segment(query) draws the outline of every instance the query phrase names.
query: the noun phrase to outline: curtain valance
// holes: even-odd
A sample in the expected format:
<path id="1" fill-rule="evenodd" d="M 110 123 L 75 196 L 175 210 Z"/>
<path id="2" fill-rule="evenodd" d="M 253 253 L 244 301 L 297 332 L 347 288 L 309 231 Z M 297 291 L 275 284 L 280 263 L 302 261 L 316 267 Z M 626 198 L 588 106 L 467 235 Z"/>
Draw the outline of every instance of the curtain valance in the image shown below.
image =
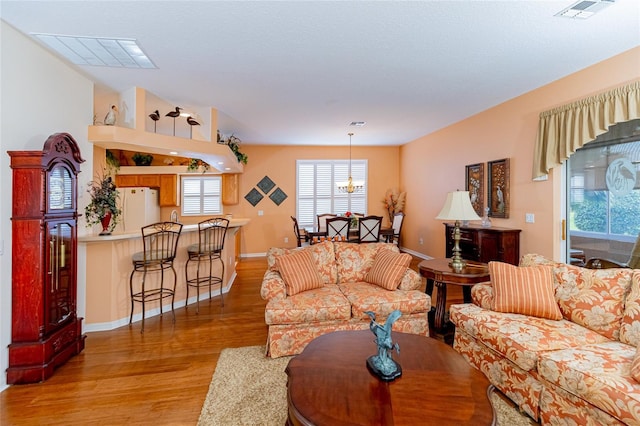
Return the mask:
<path id="1" fill-rule="evenodd" d="M 538 131 L 534 154 L 533 173 L 534 178 L 547 174 L 551 168 L 561 165 L 574 152 L 588 142 L 592 141 L 599 135 L 608 131 L 609 126 L 619 122 L 640 118 L 640 80 L 627 85 L 562 106 L 541 113 L 539 122 Z"/>

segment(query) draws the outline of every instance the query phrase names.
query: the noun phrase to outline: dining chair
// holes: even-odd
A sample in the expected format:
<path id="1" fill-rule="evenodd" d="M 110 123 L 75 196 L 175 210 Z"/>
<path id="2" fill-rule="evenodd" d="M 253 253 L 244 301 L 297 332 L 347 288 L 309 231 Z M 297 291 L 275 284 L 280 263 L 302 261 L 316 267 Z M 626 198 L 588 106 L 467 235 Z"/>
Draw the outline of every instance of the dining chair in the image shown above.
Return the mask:
<path id="1" fill-rule="evenodd" d="M 320 232 L 325 232 L 327 231 L 327 227 L 326 223 L 327 219 L 338 217 L 335 214 L 327 213 L 323 214 L 321 214 L 317 215 L 317 231 Z"/>
<path id="2" fill-rule="evenodd" d="M 347 241 L 349 232 L 350 222 L 350 218 L 344 217 L 334 217 L 326 220 L 327 232 L 327 239 L 334 240 Z"/>
<path id="3" fill-rule="evenodd" d="M 298 222 L 296 217 L 292 216 L 291 217 L 292 221 L 293 219 L 293 226 L 294 232 L 296 239 L 297 247 L 302 247 L 302 245 L 308 243 L 309 241 L 309 235 L 308 235 L 306 230 L 304 229 L 300 229 Z"/>
<path id="4" fill-rule="evenodd" d="M 394 214 L 393 223 L 392 222 L 393 235 L 391 239 L 391 242 L 396 244 L 399 249 L 400 245 L 400 238 L 403 221 L 405 216 L 403 212 L 399 212 Z"/>
<path id="5" fill-rule="evenodd" d="M 198 223 L 198 243 L 189 245 L 187 249 L 188 258 L 185 265 L 186 291 L 186 299 L 188 304 L 190 287 L 196 287 L 196 313 L 199 313 L 199 308 L 200 288 L 207 286 L 209 291 L 209 300 L 212 296 L 212 285 L 220 285 L 221 306 L 224 306 L 223 291 L 225 264 L 222 257 L 227 229 L 229 224 L 229 220 L 221 217 L 214 217 Z M 189 275 L 190 270 L 189 266 L 191 262 L 196 262 L 195 273 L 195 277 Z M 218 261 L 220 265 L 220 270 L 219 274 L 214 274 L 213 269 L 214 261 Z M 208 267 L 208 272 L 201 274 L 201 263 Z"/>
<path id="6" fill-rule="evenodd" d="M 359 229 L 359 236 L 358 243 L 365 243 L 378 242 L 380 238 L 380 232 L 382 220 L 382 216 L 367 216 L 360 219 L 358 223 Z"/>
<path id="7" fill-rule="evenodd" d="M 145 310 L 147 302 L 159 300 L 160 312 L 162 316 L 162 301 L 166 298 L 171 298 L 171 308 L 174 323 L 175 319 L 174 303 L 177 279 L 177 275 L 173 265 L 176 254 L 178 242 L 183 225 L 179 223 L 167 221 L 151 224 L 141 228 L 143 244 L 143 251 L 134 253 L 132 257 L 133 267 L 130 277 L 131 312 L 129 324 L 132 324 L 134 302 L 142 303 L 142 320 L 141 333 L 144 332 Z M 150 272 L 160 272 L 159 282 L 156 286 L 146 282 Z M 170 269 L 174 276 L 172 285 L 164 282 L 165 271 Z M 138 273 L 142 273 L 142 279 L 139 289 L 134 290 L 134 276 Z"/>

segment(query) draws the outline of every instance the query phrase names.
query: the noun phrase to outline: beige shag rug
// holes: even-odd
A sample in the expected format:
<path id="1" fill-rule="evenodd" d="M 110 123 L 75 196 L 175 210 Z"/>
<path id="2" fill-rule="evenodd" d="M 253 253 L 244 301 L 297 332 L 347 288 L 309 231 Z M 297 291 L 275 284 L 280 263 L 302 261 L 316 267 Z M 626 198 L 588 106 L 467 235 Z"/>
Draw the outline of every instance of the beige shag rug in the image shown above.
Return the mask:
<path id="1" fill-rule="evenodd" d="M 264 356 L 265 348 L 261 346 L 224 349 L 221 353 L 198 422 L 198 426 L 228 426 L 233 425 L 260 426 L 280 426 L 285 424 L 287 415 L 286 376 L 285 369 L 291 357 L 285 357 L 273 359 Z M 506 402 L 497 393 L 492 396 L 492 402 L 498 414 L 498 426 L 524 426 L 535 425 L 533 421 Z"/>

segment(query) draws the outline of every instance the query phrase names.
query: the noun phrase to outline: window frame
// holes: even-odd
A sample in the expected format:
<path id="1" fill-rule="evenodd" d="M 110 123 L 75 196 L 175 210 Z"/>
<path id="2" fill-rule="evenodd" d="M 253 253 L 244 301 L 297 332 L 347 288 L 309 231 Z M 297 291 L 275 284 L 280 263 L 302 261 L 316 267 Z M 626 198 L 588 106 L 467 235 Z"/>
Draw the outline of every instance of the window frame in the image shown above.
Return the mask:
<path id="1" fill-rule="evenodd" d="M 180 196 L 181 204 L 181 216 L 202 216 L 223 215 L 222 193 L 222 175 L 180 175 L 181 180 L 180 185 L 181 192 Z M 217 185 L 217 190 L 207 196 L 211 197 L 218 201 L 213 204 L 218 208 L 210 211 L 206 210 L 205 205 L 207 195 L 204 194 L 205 190 L 205 182 L 212 181 L 217 183 L 214 187 Z M 199 181 L 200 183 L 199 193 L 197 196 L 193 195 L 186 195 L 185 184 L 188 181 Z M 185 197 L 189 199 L 199 197 L 199 212 L 185 211 L 185 209 L 190 203 L 186 202 Z"/>
<path id="2" fill-rule="evenodd" d="M 347 211 L 367 214 L 368 198 L 368 159 L 352 159 L 350 164 L 349 160 L 339 159 L 335 160 L 329 159 L 298 159 L 296 163 L 296 217 L 301 228 L 314 228 L 317 224 L 317 215 L 325 213 L 345 214 Z M 362 191 L 350 194 L 346 193 L 340 193 L 337 188 L 337 182 L 346 181 L 350 173 L 355 181 L 361 180 L 365 183 Z M 313 166 L 313 186 L 312 195 L 308 195 L 309 189 L 301 190 L 301 167 L 308 167 Z M 317 181 L 327 179 L 327 175 L 319 177 L 318 167 L 330 168 L 329 177 L 330 184 Z M 308 208 L 302 211 L 301 202 L 312 200 L 311 215 Z M 325 200 L 325 203 L 319 203 L 318 200 Z"/>

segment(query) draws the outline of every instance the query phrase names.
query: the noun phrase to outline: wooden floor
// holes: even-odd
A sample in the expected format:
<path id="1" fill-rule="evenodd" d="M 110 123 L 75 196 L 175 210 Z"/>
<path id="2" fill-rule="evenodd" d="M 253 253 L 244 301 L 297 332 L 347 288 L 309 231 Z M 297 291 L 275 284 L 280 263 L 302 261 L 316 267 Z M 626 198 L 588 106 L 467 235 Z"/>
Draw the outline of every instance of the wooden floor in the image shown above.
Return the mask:
<path id="1" fill-rule="evenodd" d="M 225 295 L 225 305 L 221 308 L 219 296 L 200 303 L 200 314 L 195 314 L 195 305 L 176 310 L 176 323 L 172 323 L 170 314 L 145 320 L 145 334 L 140 334 L 140 323 L 105 332 L 87 333 L 85 350 L 57 370 L 53 376 L 44 383 L 29 385 L 13 385 L 0 394 L 0 425 L 196 425 L 221 350 L 228 347 L 265 345 L 267 331 L 263 316 L 266 302 L 259 297 L 259 289 L 266 266 L 266 258 L 246 258 L 238 262 L 238 275 L 229 294 Z M 448 293 L 452 303 L 461 302 L 462 294 L 454 289 Z M 411 267 L 415 269 L 420 259 L 414 259 Z"/>

